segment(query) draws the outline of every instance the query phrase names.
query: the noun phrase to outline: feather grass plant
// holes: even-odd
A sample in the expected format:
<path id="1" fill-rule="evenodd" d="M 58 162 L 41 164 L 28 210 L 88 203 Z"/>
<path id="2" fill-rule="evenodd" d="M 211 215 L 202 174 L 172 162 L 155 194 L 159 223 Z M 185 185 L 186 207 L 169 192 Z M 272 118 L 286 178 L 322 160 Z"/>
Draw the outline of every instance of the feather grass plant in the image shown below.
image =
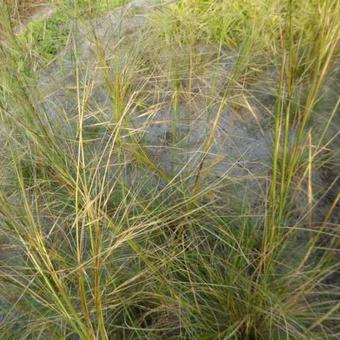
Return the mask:
<path id="1" fill-rule="evenodd" d="M 58 126 L 41 102 L 38 71 L 41 66 L 27 44 L 15 35 L 8 9 L 1 11 L 1 28 L 4 39 L 0 46 L 0 95 L 1 139 L 0 163 L 3 168 L 0 178 L 0 333 L 1 339 L 197 339 L 335 339 L 340 336 L 339 269 L 339 224 L 334 217 L 339 204 L 339 194 L 333 195 L 321 220 L 316 218 L 320 201 L 336 188 L 337 176 L 316 197 L 314 178 L 321 167 L 329 162 L 323 151 L 332 152 L 332 144 L 338 136 L 331 128 L 339 110 L 339 99 L 330 111 L 322 112 L 323 126 L 314 126 L 313 116 L 325 83 L 335 67 L 339 54 L 338 43 L 340 26 L 338 2 L 330 0 L 314 1 L 210 1 L 183 0 L 154 9 L 137 42 L 128 44 L 129 60 L 124 64 L 118 51 L 124 43 L 118 39 L 113 57 L 106 54 L 105 47 L 94 34 L 96 71 L 110 104 L 108 112 L 91 102 L 96 80 L 90 67 L 80 62 L 75 32 L 70 31 L 69 48 L 73 62 L 74 110 L 49 103 L 58 110 Z M 262 131 L 272 137 L 272 162 L 266 175 L 267 187 L 258 208 L 245 195 L 241 203 L 228 204 L 223 194 L 231 177 L 228 169 L 218 178 L 207 180 L 212 165 L 209 157 L 225 107 L 233 102 L 236 94 L 247 95 L 251 89 L 251 82 L 265 63 L 279 65 L 275 104 L 267 118 L 269 127 Z M 182 108 L 188 106 L 196 115 L 202 102 L 204 113 L 217 106 L 210 129 L 196 154 L 189 155 L 178 171 L 168 173 L 152 154 L 143 138 L 161 110 L 169 109 L 173 133 L 168 152 L 172 154 L 180 147 L 180 117 Z M 213 64 L 222 69 L 221 55 L 226 49 L 237 57 L 230 74 L 221 82 L 201 77 L 201 70 Z M 217 45 L 215 56 L 210 59 L 196 53 L 199 44 Z M 297 208 L 297 200 L 307 200 L 304 209 Z M 146 120 L 139 126 L 134 121 L 135 115 Z M 177 51 L 183 52 L 184 58 L 177 57 Z M 259 56 L 265 60 L 257 67 Z M 251 110 L 256 117 L 257 108 Z"/>

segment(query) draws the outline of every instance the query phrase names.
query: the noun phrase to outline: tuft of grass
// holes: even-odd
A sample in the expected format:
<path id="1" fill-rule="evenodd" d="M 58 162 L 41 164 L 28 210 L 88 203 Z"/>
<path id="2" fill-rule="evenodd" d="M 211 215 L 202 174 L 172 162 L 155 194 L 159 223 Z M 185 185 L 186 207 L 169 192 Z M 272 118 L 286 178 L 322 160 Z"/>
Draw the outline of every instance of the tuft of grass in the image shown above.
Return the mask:
<path id="1" fill-rule="evenodd" d="M 46 19 L 38 19 L 29 20 L 19 38 L 20 43 L 25 44 L 27 49 L 31 50 L 33 55 L 47 62 L 49 62 L 54 59 L 58 52 L 65 47 L 69 38 L 70 30 L 70 25 L 75 18 L 87 19 L 102 15 L 124 4 L 126 0 L 118 0 L 94 1 L 82 0 L 72 1 L 62 0 L 55 3 L 52 1 L 45 3 L 45 6 L 50 6 L 53 11 L 52 15 Z M 32 9 L 40 4 L 31 4 Z"/>
<path id="2" fill-rule="evenodd" d="M 136 34 L 118 32 L 106 46 L 96 27 L 89 31 L 93 54 L 86 63 L 77 44 L 75 27 L 63 24 L 103 15 L 104 10 L 121 2 L 83 1 L 57 3 L 54 15 L 46 21 L 32 22 L 24 36 L 15 36 L 9 9 L 1 12 L 1 29 L 5 38 L 0 47 L 0 140 L 4 146 L 0 153 L 0 163 L 4 170 L 0 179 L 0 334 L 3 339 L 51 338 L 66 339 L 337 339 L 340 333 L 339 274 L 339 226 L 336 215 L 340 197 L 336 190 L 337 174 L 317 188 L 325 169 L 333 169 L 337 132 L 333 132 L 340 101 L 319 112 L 318 104 L 329 76 L 336 67 L 340 26 L 338 2 L 330 0 L 314 1 L 181 0 L 171 4 L 146 8 L 149 19 Z M 215 173 L 225 155 L 217 154 L 216 147 L 224 127 L 224 121 L 237 104 L 238 112 L 233 112 L 234 126 L 251 120 L 255 133 L 271 139 L 272 155 L 262 174 L 257 175 L 249 168 L 243 177 L 238 159 L 228 168 Z M 53 77 L 57 94 L 48 92 L 40 81 L 44 71 L 34 57 L 35 53 L 51 61 L 47 72 L 59 76 L 60 59 L 68 57 L 70 75 L 66 80 Z M 255 89 L 259 75 L 269 77 L 275 94 L 273 104 L 259 106 Z M 184 146 L 196 120 L 208 127 L 194 151 Z M 149 145 L 148 138 L 166 125 L 166 133 L 159 145 Z M 254 201 L 250 194 L 254 185 L 262 186 Z M 60 102 L 58 95 L 67 90 L 72 94 Z M 64 55 L 58 55 L 61 44 L 68 44 Z M 171 155 L 171 167 L 164 158 L 164 153 Z M 279 72 L 268 75 L 274 66 Z"/>
<path id="3" fill-rule="evenodd" d="M 20 35 L 19 40 L 31 50 L 34 55 L 47 61 L 51 61 L 62 48 L 66 46 L 70 30 L 69 27 L 70 18 L 65 13 L 65 9 L 59 9 L 50 18 L 41 20 L 34 20 L 29 22 L 24 32 Z"/>

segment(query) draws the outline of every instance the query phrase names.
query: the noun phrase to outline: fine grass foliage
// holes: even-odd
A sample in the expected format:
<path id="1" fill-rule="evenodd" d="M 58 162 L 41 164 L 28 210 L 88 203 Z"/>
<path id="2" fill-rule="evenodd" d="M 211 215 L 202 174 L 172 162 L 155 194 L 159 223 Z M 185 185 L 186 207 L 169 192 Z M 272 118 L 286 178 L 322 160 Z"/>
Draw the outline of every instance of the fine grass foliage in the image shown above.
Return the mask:
<path id="1" fill-rule="evenodd" d="M 52 13 L 50 17 L 43 19 L 36 19 L 30 20 L 21 34 L 19 34 L 19 41 L 27 45 L 27 49 L 31 50 L 35 56 L 47 62 L 51 61 L 61 49 L 65 47 L 69 37 L 71 21 L 76 17 L 89 18 L 102 15 L 124 4 L 124 0 L 91 1 L 85 0 L 70 1 L 64 0 L 62 1 L 50 2 Z M 36 6 L 33 2 L 32 7 L 39 6 L 39 2 Z"/>
<path id="2" fill-rule="evenodd" d="M 124 20 L 115 34 L 113 24 L 106 33 L 112 39 L 106 42 L 93 20 L 124 3 L 115 1 L 86 1 L 55 2 L 53 15 L 45 20 L 32 21 L 22 35 L 16 35 L 8 4 L 1 2 L 0 83 L 0 166 L 0 339 L 241 339 L 338 339 L 340 334 L 339 271 L 339 231 L 336 162 L 338 98 L 331 98 L 332 105 L 320 106 L 326 84 L 339 85 L 338 79 L 331 79 L 338 69 L 340 21 L 339 2 L 330 0 L 310 1 L 182 0 L 166 4 L 145 1 L 137 10 L 122 6 L 120 20 Z M 270 157 L 255 161 L 248 168 L 244 158 L 229 160 L 228 145 L 219 145 L 221 134 L 230 134 L 229 144 L 238 142 L 231 130 L 241 125 L 255 136 L 262 136 L 270 145 Z M 88 41 L 79 41 L 79 27 L 90 27 Z M 189 148 L 192 136 L 199 140 L 193 150 Z M 232 114 L 232 124 L 225 125 Z M 157 136 L 157 144 L 149 142 Z"/>
<path id="3" fill-rule="evenodd" d="M 57 53 L 66 45 L 69 33 L 69 17 L 65 13 L 65 9 L 61 9 L 53 13 L 51 17 L 47 19 L 30 21 L 27 26 L 25 32 L 21 34 L 19 38 L 23 43 L 27 44 L 27 47 L 38 57 L 43 58 L 43 60 L 49 61 L 54 58 Z"/>

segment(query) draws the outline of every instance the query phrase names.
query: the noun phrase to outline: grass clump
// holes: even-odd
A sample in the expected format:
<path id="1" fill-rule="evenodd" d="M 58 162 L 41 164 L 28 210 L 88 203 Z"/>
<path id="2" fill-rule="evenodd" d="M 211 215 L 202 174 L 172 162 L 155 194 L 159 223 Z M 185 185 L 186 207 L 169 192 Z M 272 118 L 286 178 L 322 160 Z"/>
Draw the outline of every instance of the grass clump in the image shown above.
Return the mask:
<path id="1" fill-rule="evenodd" d="M 31 23 L 25 36 L 31 35 L 31 45 L 22 44 L 23 36 L 15 36 L 6 11 L 1 22 L 6 40 L 1 43 L 0 88 L 0 138 L 4 146 L 0 153 L 0 163 L 4 170 L 0 180 L 0 333 L 2 339 L 52 338 L 71 339 L 337 339 L 340 333 L 339 274 L 339 226 L 336 215 L 340 197 L 336 189 L 337 175 L 323 181 L 323 171 L 335 166 L 337 133 L 334 129 L 340 101 L 333 97 L 331 106 L 318 112 L 318 104 L 330 74 L 335 71 L 340 28 L 336 1 L 290 1 L 192 1 L 160 6 L 144 5 L 135 12 L 151 19 L 141 23 L 128 11 L 125 17 L 119 11 L 121 24 L 96 25 L 89 19 L 89 39 L 79 44 L 76 25 L 65 26 L 66 31 L 57 31 L 64 23 L 82 19 L 88 9 L 91 19 L 103 14 L 103 2 L 66 3 L 68 7 L 59 6 L 48 21 Z M 246 156 L 250 141 L 270 143 L 271 157 Z M 268 77 L 273 102 L 268 104 L 260 98 L 257 86 L 259 77 Z M 49 66 L 41 67 L 32 56 L 32 50 L 48 59 L 56 58 Z M 58 55 L 60 41 L 67 45 L 62 56 Z M 72 16 L 65 11 L 75 5 Z M 239 133 L 248 137 L 239 141 Z"/>
<path id="2" fill-rule="evenodd" d="M 85 0 L 69 1 L 65 0 L 54 3 L 52 1 L 49 5 L 51 7 L 52 13 L 50 17 L 43 19 L 35 19 L 28 22 L 24 30 L 20 35 L 19 40 L 22 43 L 27 45 L 27 49 L 31 50 L 33 55 L 47 62 L 51 61 L 63 47 L 65 47 L 69 38 L 70 30 L 70 26 L 75 18 L 82 18 L 84 19 L 102 15 L 124 4 L 125 0 L 89 1 Z M 39 4 L 35 5 L 38 9 Z M 31 7 L 34 8 L 34 3 Z M 48 6 L 48 3 L 44 5 Z"/>
<path id="3" fill-rule="evenodd" d="M 20 36 L 20 40 L 29 46 L 26 46 L 33 51 L 33 54 L 47 61 L 51 61 L 62 48 L 66 45 L 70 30 L 69 26 L 70 18 L 65 13 L 65 9 L 61 9 L 54 12 L 50 18 L 42 20 L 34 20 L 29 23 L 28 24 L 24 33 Z"/>

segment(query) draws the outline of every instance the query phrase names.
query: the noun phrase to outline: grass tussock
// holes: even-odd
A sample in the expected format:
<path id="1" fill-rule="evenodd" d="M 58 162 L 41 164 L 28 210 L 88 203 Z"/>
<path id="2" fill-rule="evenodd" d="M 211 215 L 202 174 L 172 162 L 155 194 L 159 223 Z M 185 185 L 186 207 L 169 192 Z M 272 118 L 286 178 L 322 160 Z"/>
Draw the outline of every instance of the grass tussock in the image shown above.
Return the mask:
<path id="1" fill-rule="evenodd" d="M 161 339 L 336 339 L 340 336 L 339 244 L 337 152 L 339 99 L 332 89 L 339 85 L 338 69 L 340 21 L 340 4 L 334 0 L 304 1 L 183 0 L 165 4 L 147 2 L 141 7 L 121 7 L 108 30 L 103 33 L 106 21 L 98 26 L 100 18 L 110 19 L 110 10 L 123 4 L 115 1 L 62 1 L 53 3 L 54 12 L 50 17 L 29 23 L 26 32 L 19 34 L 15 31 L 18 7 L 1 0 L 0 80 L 0 166 L 0 339 Z M 259 160 L 246 159 L 246 142 L 239 143 L 237 135 L 245 132 L 257 142 L 266 141 L 270 147 L 270 157 L 258 156 Z M 115 32 L 117 18 L 123 21 Z M 236 145 L 241 155 L 228 145 Z"/>

